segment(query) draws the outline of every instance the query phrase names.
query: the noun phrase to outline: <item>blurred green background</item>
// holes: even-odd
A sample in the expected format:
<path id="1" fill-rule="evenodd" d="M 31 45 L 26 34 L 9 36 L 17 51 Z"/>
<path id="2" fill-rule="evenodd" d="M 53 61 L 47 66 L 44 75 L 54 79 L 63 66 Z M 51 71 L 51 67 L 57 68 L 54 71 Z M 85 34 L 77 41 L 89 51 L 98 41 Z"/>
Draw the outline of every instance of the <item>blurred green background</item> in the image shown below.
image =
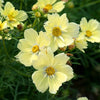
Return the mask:
<path id="1" fill-rule="evenodd" d="M 7 51 L 10 56 L 10 59 L 7 55 L 7 53 L 5 53 L 3 45 L 4 41 L 0 40 L 0 100 L 47 100 L 76 100 L 77 97 L 83 96 L 87 96 L 89 99 L 90 100 L 100 100 L 100 44 L 94 43 L 95 44 L 87 43 L 89 44 L 85 54 L 81 52 L 77 49 L 72 51 L 69 52 L 75 56 L 71 57 L 72 66 L 74 70 L 75 74 L 75 76 L 71 81 L 64 83 L 62 87 L 61 87 L 56 95 L 49 94 L 48 91 L 42 94 L 43 93 L 38 92 L 36 88 L 32 82 L 31 76 L 34 70 L 33 67 L 28 68 L 23 65 L 20 63 L 13 60 L 11 60 L 11 58 L 14 59 L 14 57 L 19 51 L 17 48 L 17 46 L 18 40 L 13 39 L 9 41 L 5 41 L 5 46 L 6 44 Z M 82 17 L 86 17 L 88 20 L 92 18 L 97 20 L 100 21 L 100 0 L 69 0 L 69 2 L 65 4 L 65 9 L 59 14 L 67 13 L 67 15 L 69 19 L 70 22 L 75 22 L 79 24 Z M 16 9 L 22 9 L 28 12 L 31 11 L 32 6 L 35 2 L 36 4 L 36 0 L 4 0 L 5 2 L 9 1 L 14 5 Z M 30 14 L 27 15 L 29 15 L 29 19 L 26 21 L 27 25 L 32 24 L 34 20 L 35 19 L 32 19 Z M 21 32 L 15 29 L 14 32 L 13 30 L 14 35 L 19 36 L 21 33 L 23 36 L 23 31 L 21 31 Z"/>

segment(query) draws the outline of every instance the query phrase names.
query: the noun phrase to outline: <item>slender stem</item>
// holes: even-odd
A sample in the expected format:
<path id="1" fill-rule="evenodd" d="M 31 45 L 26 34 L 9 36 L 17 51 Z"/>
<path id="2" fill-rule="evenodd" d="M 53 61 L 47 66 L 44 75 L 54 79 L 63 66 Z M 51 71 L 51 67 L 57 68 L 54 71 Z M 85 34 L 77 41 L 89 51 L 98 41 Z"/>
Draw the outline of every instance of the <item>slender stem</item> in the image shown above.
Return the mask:
<path id="1" fill-rule="evenodd" d="M 47 90 L 47 93 L 46 100 L 48 100 L 49 92 Z"/>
<path id="2" fill-rule="evenodd" d="M 33 27 L 36 25 L 37 19 L 36 17 L 35 19 L 32 26 Z"/>
<path id="3" fill-rule="evenodd" d="M 23 0 L 20 0 L 20 10 L 22 10 Z"/>
<path id="4" fill-rule="evenodd" d="M 2 37 L 4 50 L 8 58 L 10 58 L 9 53 L 8 55 L 7 49 L 5 44 L 5 40 L 4 37 Z"/>

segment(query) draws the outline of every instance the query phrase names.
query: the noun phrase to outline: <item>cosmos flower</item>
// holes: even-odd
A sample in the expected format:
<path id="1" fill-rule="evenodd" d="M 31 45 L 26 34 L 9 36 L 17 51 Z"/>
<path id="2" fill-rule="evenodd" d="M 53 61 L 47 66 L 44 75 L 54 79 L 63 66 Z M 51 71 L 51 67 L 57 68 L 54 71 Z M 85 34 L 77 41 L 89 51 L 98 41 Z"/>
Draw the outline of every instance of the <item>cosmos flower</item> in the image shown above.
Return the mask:
<path id="1" fill-rule="evenodd" d="M 64 81 L 65 82 L 71 80 L 73 77 L 73 69 L 68 65 L 66 65 L 66 61 L 67 62 L 69 58 L 66 54 L 62 53 L 59 54 L 55 56 L 54 55 L 51 49 L 49 48 L 48 47 L 46 52 L 41 52 L 38 57 L 38 60 L 34 61 L 33 63 L 33 67 L 38 70 L 36 71 L 32 74 L 32 78 L 33 82 L 35 85 L 38 91 L 42 92 L 43 94 L 49 87 L 49 92 L 53 94 L 56 94 L 57 91 Z"/>
<path id="2" fill-rule="evenodd" d="M 62 1 L 57 2 L 57 0 L 38 0 L 38 1 L 35 5 L 34 7 L 33 5 L 33 8 L 37 6 L 39 9 L 46 13 L 49 12 L 59 12 L 63 10 L 64 6 L 64 2 Z"/>
<path id="3" fill-rule="evenodd" d="M 79 30 L 79 25 L 76 25 L 78 24 L 72 22 L 70 23 L 69 23 L 67 18 L 66 15 L 67 14 L 64 14 L 60 16 L 58 14 L 54 14 L 50 15 L 48 13 L 48 20 L 45 24 L 44 27 L 46 31 L 47 36 L 50 38 L 51 44 L 50 42 L 50 46 L 54 52 L 55 51 L 59 48 L 57 47 L 63 48 L 61 47 L 67 46 L 73 43 L 74 39 L 72 38 L 76 38 L 78 36 Z"/>
<path id="4" fill-rule="evenodd" d="M 20 62 L 26 66 L 31 66 L 32 65 L 32 61 L 37 59 L 37 57 L 40 51 L 44 49 L 45 47 L 49 45 L 49 43 L 50 43 L 48 38 L 47 38 L 46 34 L 41 31 L 38 36 L 38 33 L 36 31 L 31 28 L 26 30 L 25 29 L 24 35 L 24 39 L 20 39 L 18 45 L 17 46 L 19 50 L 21 50 L 16 57 Z"/>
<path id="5" fill-rule="evenodd" d="M 81 30 L 80 37 L 83 38 L 84 38 L 88 41 L 93 43 L 96 42 L 100 42 L 100 24 L 97 20 L 93 19 L 92 19 L 87 22 L 86 18 L 82 18 L 81 22 L 80 23 Z"/>
<path id="6" fill-rule="evenodd" d="M 12 27 L 17 27 L 18 24 L 23 21 L 27 19 L 28 16 L 27 16 L 26 12 L 22 11 L 24 10 L 15 10 L 15 7 L 9 2 L 7 2 L 4 7 L 4 9 L 0 8 L 0 12 L 2 16 L 4 16 L 7 22 L 8 26 L 12 29 L 14 28 Z"/>

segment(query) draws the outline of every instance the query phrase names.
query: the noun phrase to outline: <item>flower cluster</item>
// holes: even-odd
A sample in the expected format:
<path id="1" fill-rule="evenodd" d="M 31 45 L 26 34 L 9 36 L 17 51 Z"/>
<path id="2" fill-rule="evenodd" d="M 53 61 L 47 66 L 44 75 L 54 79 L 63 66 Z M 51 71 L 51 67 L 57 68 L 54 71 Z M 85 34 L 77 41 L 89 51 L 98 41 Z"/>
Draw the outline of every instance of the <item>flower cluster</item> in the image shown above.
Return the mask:
<path id="1" fill-rule="evenodd" d="M 96 42 L 100 42 L 100 38 L 98 38 L 100 28 L 99 27 L 99 22 L 93 19 L 88 22 L 83 17 L 79 25 L 73 22 L 69 22 L 67 17 L 66 14 L 60 15 L 56 13 L 52 14 L 48 14 L 47 18 L 48 20 L 48 21 L 44 23 L 44 26 L 45 32 L 41 31 L 39 32 L 39 36 L 38 34 L 33 28 L 25 30 L 24 37 L 24 39 L 20 39 L 18 45 L 19 50 L 20 48 L 20 52 L 16 57 L 17 59 L 26 66 L 30 66 L 33 65 L 33 66 L 37 71 L 33 73 L 32 78 L 35 85 L 40 92 L 44 92 L 49 88 L 50 93 L 51 93 L 55 94 L 62 83 L 71 80 L 73 77 L 73 71 L 70 65 L 65 65 L 69 58 L 63 53 L 61 53 L 55 56 L 54 55 L 53 53 L 59 49 L 57 48 L 59 48 L 67 47 L 73 44 L 74 45 L 82 51 L 84 52 L 84 49 L 87 48 L 87 41 Z M 96 24 L 95 28 L 93 27 L 95 26 L 91 24 Z M 81 28 L 81 32 L 79 32 L 79 28 Z M 83 24 L 86 23 L 85 25 Z"/>
<path id="2" fill-rule="evenodd" d="M 16 56 L 17 61 L 19 61 L 23 64 L 28 67 L 33 66 L 36 70 L 32 75 L 32 79 L 38 91 L 42 92 L 43 94 L 49 87 L 49 92 L 53 94 L 55 94 L 59 88 L 64 82 L 69 81 L 74 77 L 74 73 L 72 67 L 66 63 L 71 59 L 64 53 L 61 53 L 57 54 L 57 50 L 60 49 L 60 51 L 63 47 L 64 51 L 69 47 L 70 48 L 77 48 L 83 52 L 85 52 L 84 49 L 86 49 L 88 45 L 88 41 L 89 42 L 95 43 L 94 42 L 100 43 L 100 23 L 96 20 L 91 18 L 88 22 L 85 17 L 81 19 L 80 24 L 78 24 L 74 22 L 69 22 L 68 18 L 66 14 L 66 13 L 59 15 L 58 12 L 62 11 L 64 8 L 64 0 L 57 2 L 57 0 L 38 0 L 36 4 L 33 5 L 32 9 L 35 13 L 36 16 L 41 16 L 38 14 L 47 14 L 47 21 L 43 24 L 44 32 L 42 29 L 39 33 L 34 29 L 32 27 L 24 31 L 24 38 L 19 40 L 17 47 L 20 51 Z M 10 28 L 11 30 L 15 27 L 17 27 L 17 26 L 28 18 L 27 13 L 22 10 L 16 10 L 14 6 L 9 2 L 7 2 L 4 7 L 4 9 L 1 5 L 0 10 L 0 12 L 4 21 L 0 20 L 0 34 L 2 37 L 2 31 L 6 28 Z M 6 35 L 9 36 L 9 34 Z"/>

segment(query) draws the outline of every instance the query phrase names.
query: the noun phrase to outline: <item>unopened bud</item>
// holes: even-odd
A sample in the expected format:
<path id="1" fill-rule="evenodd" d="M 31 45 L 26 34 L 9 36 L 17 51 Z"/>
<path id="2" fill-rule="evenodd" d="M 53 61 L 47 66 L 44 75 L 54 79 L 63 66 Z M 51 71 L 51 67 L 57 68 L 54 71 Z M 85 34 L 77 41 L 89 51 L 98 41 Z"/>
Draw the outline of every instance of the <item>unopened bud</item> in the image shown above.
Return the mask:
<path id="1" fill-rule="evenodd" d="M 75 48 L 75 45 L 73 44 L 71 45 L 70 46 L 69 44 L 68 49 L 71 50 Z"/>
<path id="2" fill-rule="evenodd" d="M 69 56 L 73 56 L 74 55 L 70 53 L 66 53 L 68 57 Z"/>
<path id="3" fill-rule="evenodd" d="M 43 7 L 43 12 L 46 13 L 48 13 L 48 9 L 44 8 Z"/>
<path id="4" fill-rule="evenodd" d="M 65 51 L 67 47 L 66 46 L 58 49 L 62 50 L 60 51 Z"/>
<path id="5" fill-rule="evenodd" d="M 68 65 L 72 66 L 72 64 L 70 60 L 68 60 L 67 63 Z"/>
<path id="6" fill-rule="evenodd" d="M 18 24 L 17 27 L 17 29 L 22 30 L 23 30 L 23 28 L 22 24 Z"/>
<path id="7" fill-rule="evenodd" d="M 8 33 L 10 31 L 7 29 L 2 30 L 5 32 L 3 33 Z"/>
<path id="8" fill-rule="evenodd" d="M 35 3 L 32 7 L 32 9 L 33 11 L 38 9 L 37 3 L 36 5 Z"/>
<path id="9" fill-rule="evenodd" d="M 68 7 L 70 8 L 74 8 L 74 3 L 72 1 L 68 3 Z"/>
<path id="10" fill-rule="evenodd" d="M 36 12 L 35 15 L 36 17 L 40 17 L 41 15 L 41 13 L 40 12 Z"/>
<path id="11" fill-rule="evenodd" d="M 62 0 L 60 1 L 68 2 L 68 0 Z"/>

